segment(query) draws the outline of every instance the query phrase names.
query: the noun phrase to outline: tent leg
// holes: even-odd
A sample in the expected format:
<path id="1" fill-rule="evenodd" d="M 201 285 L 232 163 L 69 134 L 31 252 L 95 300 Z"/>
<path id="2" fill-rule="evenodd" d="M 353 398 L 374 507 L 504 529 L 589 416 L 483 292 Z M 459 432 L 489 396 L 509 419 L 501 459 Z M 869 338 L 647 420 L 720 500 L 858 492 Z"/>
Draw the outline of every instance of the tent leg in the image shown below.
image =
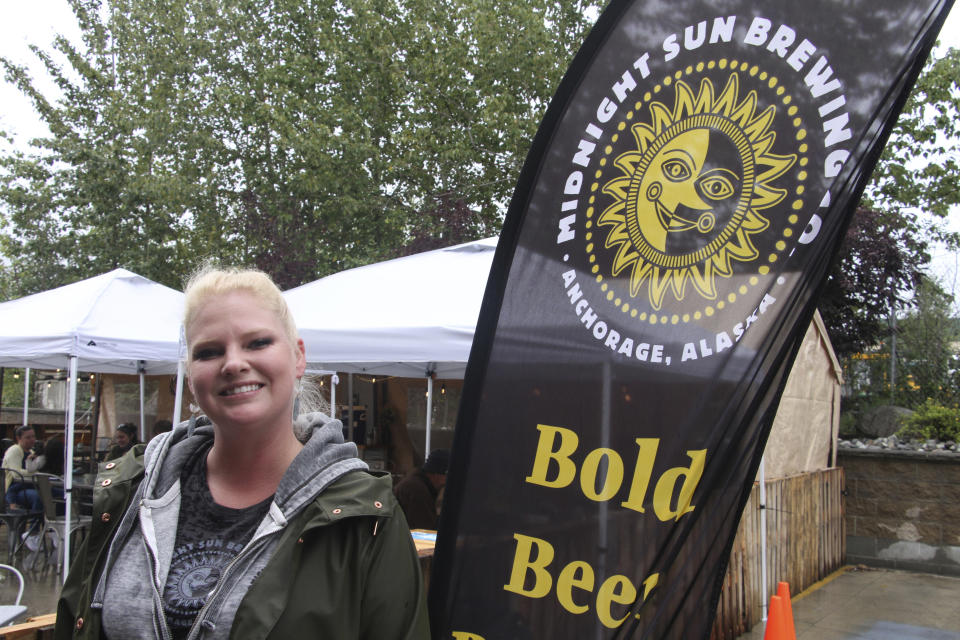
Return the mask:
<path id="1" fill-rule="evenodd" d="M 428 457 L 431 449 L 431 429 L 433 385 L 433 379 L 431 373 L 427 373 L 427 392 L 425 429 L 426 429 L 425 442 L 424 461 Z"/>
<path id="2" fill-rule="evenodd" d="M 29 392 L 30 368 L 28 367 L 25 369 L 24 384 L 23 418 L 22 425 L 28 425 L 29 401 Z"/>
<path id="3" fill-rule="evenodd" d="M 331 416 L 330 414 L 331 419 L 337 419 L 336 402 L 336 386 L 339 381 L 338 375 L 334 372 L 331 376 L 330 408 Z"/>
<path id="4" fill-rule="evenodd" d="M 138 363 L 139 385 L 139 402 L 140 424 L 140 442 L 147 442 L 145 420 L 145 401 L 144 397 L 145 391 L 145 362 L 141 360 Z"/>
<path id="5" fill-rule="evenodd" d="M 353 377 L 352 373 L 348 373 L 347 385 L 348 407 L 347 414 L 348 438 L 351 442 L 354 441 L 354 422 L 353 417 L 354 413 L 353 408 Z"/>
<path id="6" fill-rule="evenodd" d="M 762 622 L 766 622 L 768 615 L 768 606 L 767 547 L 766 506 L 765 473 L 765 458 L 762 456 L 759 468 L 760 525 L 761 557 L 761 583 L 762 605 Z"/>
<path id="7" fill-rule="evenodd" d="M 69 366 L 69 392 L 67 418 L 65 437 L 66 462 L 64 478 L 65 511 L 64 534 L 62 542 L 63 564 L 63 572 L 62 577 L 65 583 L 69 570 L 70 556 L 70 538 L 69 534 L 72 511 L 72 484 L 75 437 L 76 404 L 78 367 L 77 356 L 71 356 Z"/>
<path id="8" fill-rule="evenodd" d="M 182 402 L 184 379 L 184 365 L 182 359 L 178 361 L 177 369 L 176 390 L 176 394 L 172 419 L 171 421 L 173 426 L 179 425 L 182 408 Z"/>

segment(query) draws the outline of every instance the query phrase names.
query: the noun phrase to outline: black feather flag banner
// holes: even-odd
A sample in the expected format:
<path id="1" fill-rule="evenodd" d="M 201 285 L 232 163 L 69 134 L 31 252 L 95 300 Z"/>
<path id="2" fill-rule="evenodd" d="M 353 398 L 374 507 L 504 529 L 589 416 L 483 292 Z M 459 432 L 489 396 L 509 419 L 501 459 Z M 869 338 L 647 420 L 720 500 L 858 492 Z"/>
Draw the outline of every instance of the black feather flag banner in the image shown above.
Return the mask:
<path id="1" fill-rule="evenodd" d="M 756 473 L 783 384 L 815 307 L 817 293 L 876 160 L 952 2 L 929 0 L 808 0 L 804 2 L 723 0 L 612 0 L 573 61 L 536 135 L 506 218 L 486 292 L 465 382 L 431 580 L 430 602 L 433 638 L 469 640 L 708 637 L 733 536 Z"/>

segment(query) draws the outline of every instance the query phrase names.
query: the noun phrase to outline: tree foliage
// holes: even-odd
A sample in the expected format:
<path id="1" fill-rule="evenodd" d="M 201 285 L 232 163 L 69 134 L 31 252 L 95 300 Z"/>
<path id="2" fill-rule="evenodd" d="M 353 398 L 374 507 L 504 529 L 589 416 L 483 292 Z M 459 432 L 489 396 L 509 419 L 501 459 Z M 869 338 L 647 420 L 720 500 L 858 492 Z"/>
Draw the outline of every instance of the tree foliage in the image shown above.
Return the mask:
<path id="1" fill-rule="evenodd" d="M 460 0 L 347 0 L 337 3 L 291 0 L 70 0 L 84 40 L 75 45 L 60 37 L 52 47 L 68 61 L 61 66 L 49 50 L 32 48 L 63 94 L 55 103 L 39 92 L 25 68 L 0 58 L 7 78 L 30 98 L 52 135 L 33 141 L 30 151 L 0 154 L 0 201 L 7 229 L 2 246 L 5 295 L 22 295 L 122 266 L 173 287 L 204 257 L 259 266 L 287 287 L 392 255 L 434 233 L 448 211 L 457 215 L 457 242 L 495 234 L 542 113 L 588 26 L 591 2 Z"/>
<path id="2" fill-rule="evenodd" d="M 888 323 L 891 316 L 911 308 L 914 299 L 912 294 L 929 264 L 931 247 L 938 242 L 956 249 L 959 239 L 943 223 L 951 208 L 960 202 L 960 52 L 950 48 L 943 56 L 931 58 L 918 80 L 891 135 L 853 219 L 827 281 L 820 308 L 834 346 L 841 357 L 875 348 L 882 338 L 889 335 Z"/>
<path id="3" fill-rule="evenodd" d="M 927 399 L 934 399 L 940 402 L 955 405 L 958 399 L 956 359 L 952 345 L 960 338 L 956 324 L 951 315 L 953 297 L 945 292 L 935 281 L 925 278 L 915 290 L 915 310 L 897 323 L 897 349 L 898 377 L 903 379 L 901 396 L 906 396 L 907 405 L 918 405 Z"/>
<path id="4" fill-rule="evenodd" d="M 912 302 L 911 292 L 921 282 L 924 267 L 929 260 L 925 239 L 911 232 L 897 212 L 883 213 L 860 206 L 853 215 L 836 262 L 833 267 L 819 305 L 835 351 L 843 358 L 877 345 L 890 334 L 889 321 L 891 315 Z"/>
<path id="5" fill-rule="evenodd" d="M 956 241 L 956 237 L 946 233 L 937 223 L 948 215 L 951 207 L 960 203 L 960 51 L 950 48 L 940 57 L 933 56 L 927 63 L 907 101 L 873 174 L 866 195 L 867 205 L 879 210 L 899 210 L 915 228 L 934 238 Z M 925 223 L 923 214 L 929 217 Z"/>
<path id="6" fill-rule="evenodd" d="M 914 292 L 913 308 L 890 325 L 885 334 L 868 350 L 848 357 L 845 362 L 845 379 L 852 392 L 845 403 L 845 409 L 854 411 L 881 404 L 892 404 L 916 409 L 928 401 L 955 408 L 960 400 L 960 362 L 954 352 L 953 346 L 960 337 L 960 327 L 950 313 L 955 299 L 930 278 L 923 277 Z"/>

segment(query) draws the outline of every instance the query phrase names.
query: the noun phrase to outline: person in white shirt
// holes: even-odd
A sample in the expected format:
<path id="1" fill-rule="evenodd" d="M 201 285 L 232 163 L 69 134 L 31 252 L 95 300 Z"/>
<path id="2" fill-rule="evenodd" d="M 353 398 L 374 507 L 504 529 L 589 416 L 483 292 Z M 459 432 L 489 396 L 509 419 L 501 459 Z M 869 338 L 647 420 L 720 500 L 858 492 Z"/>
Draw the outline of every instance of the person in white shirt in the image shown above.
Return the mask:
<path id="1" fill-rule="evenodd" d="M 33 450 L 36 443 L 36 436 L 33 427 L 25 425 L 17 428 L 15 432 L 16 444 L 10 446 L 5 453 L 1 464 L 5 470 L 5 493 L 7 505 L 35 511 L 42 511 L 42 504 L 35 485 L 29 480 L 42 462 Z"/>

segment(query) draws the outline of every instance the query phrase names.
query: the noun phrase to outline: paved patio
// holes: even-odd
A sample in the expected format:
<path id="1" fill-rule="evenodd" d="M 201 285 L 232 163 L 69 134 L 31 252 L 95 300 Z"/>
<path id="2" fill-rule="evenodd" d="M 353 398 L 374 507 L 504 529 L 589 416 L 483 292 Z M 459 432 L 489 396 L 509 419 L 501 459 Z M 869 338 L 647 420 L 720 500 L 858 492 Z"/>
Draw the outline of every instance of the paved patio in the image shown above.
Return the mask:
<path id="1" fill-rule="evenodd" d="M 885 569 L 847 567 L 792 598 L 792 607 L 798 640 L 960 640 L 960 578 Z M 763 640 L 763 625 L 758 624 L 751 632 L 740 637 L 744 640 Z"/>
<path id="2" fill-rule="evenodd" d="M 792 598 L 792 605 L 798 640 L 960 640 L 960 578 L 884 569 L 847 567 Z M 22 602 L 28 606 L 28 613 L 20 619 L 54 612 L 61 579 L 52 566 L 24 571 L 25 590 Z M 16 593 L 14 581 L 7 578 L 0 575 L 0 603 L 12 602 Z M 758 624 L 753 630 L 742 636 L 741 640 L 763 640 L 763 624 Z"/>

